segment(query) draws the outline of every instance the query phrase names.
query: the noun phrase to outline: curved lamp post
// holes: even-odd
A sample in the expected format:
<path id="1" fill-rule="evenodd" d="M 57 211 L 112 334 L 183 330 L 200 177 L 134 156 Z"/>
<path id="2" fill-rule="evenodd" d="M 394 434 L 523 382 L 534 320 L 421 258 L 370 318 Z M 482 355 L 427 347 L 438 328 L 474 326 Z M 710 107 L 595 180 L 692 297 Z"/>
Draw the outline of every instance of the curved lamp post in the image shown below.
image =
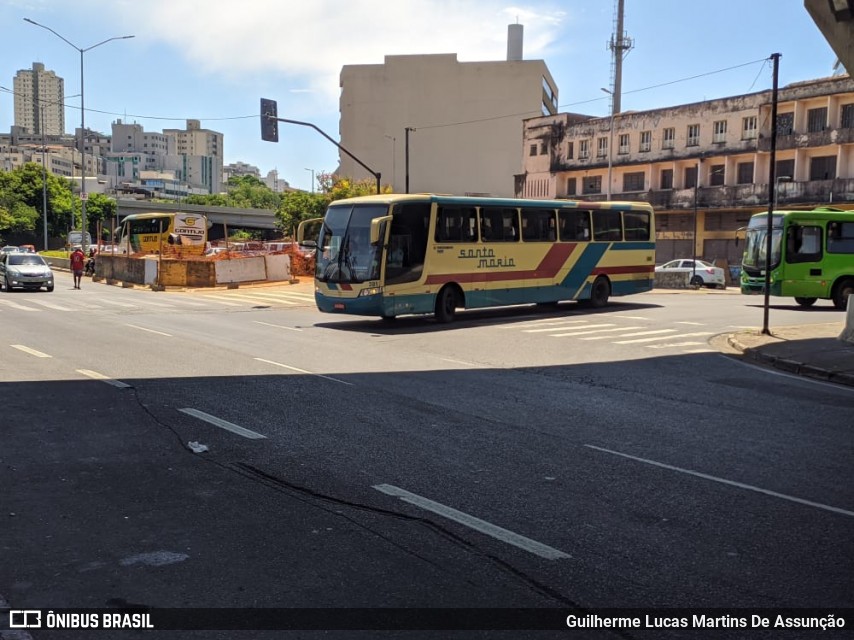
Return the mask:
<path id="1" fill-rule="evenodd" d="M 79 52 L 80 56 L 81 122 L 81 138 L 80 142 L 81 160 L 81 233 L 84 254 L 87 248 L 86 243 L 86 228 L 87 224 L 86 213 L 87 196 L 85 179 L 86 175 L 85 163 L 86 159 L 85 148 L 84 67 L 84 53 L 114 40 L 129 39 L 135 37 L 131 35 L 112 37 L 85 48 L 79 47 L 51 28 L 27 18 L 23 18 L 24 21 L 49 31 Z"/>

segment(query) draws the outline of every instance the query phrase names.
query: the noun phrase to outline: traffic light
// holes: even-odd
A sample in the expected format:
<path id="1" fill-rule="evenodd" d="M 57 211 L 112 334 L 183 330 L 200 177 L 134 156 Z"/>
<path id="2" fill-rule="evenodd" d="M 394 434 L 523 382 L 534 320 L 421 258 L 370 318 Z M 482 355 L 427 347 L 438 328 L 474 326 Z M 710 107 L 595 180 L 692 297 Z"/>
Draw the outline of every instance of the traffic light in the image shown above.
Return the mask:
<path id="1" fill-rule="evenodd" d="M 262 141 L 278 142 L 277 101 L 263 98 L 260 101 L 260 109 L 261 129 Z"/>

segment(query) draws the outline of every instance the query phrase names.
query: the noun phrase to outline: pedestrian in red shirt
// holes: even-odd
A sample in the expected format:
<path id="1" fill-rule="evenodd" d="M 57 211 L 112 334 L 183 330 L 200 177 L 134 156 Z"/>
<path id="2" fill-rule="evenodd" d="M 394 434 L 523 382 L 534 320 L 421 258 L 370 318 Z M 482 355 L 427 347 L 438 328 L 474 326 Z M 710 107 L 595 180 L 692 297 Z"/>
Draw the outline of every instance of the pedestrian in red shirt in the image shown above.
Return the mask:
<path id="1" fill-rule="evenodd" d="M 79 289 L 85 266 L 85 255 L 80 247 L 76 247 L 70 258 L 70 266 L 73 274 L 74 286 L 75 289 Z"/>

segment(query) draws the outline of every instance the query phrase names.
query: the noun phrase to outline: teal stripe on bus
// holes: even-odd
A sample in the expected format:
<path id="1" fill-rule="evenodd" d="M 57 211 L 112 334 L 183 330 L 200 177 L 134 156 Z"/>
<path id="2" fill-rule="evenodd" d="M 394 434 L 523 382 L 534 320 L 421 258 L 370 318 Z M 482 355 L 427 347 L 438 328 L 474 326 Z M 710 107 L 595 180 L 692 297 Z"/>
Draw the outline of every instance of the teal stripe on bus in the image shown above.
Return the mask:
<path id="1" fill-rule="evenodd" d="M 593 243 L 588 245 L 570 270 L 565 279 L 561 282 L 561 286 L 568 288 L 572 292 L 576 291 L 580 288 L 604 255 L 610 245 L 606 243 Z"/>
<path id="2" fill-rule="evenodd" d="M 621 243 L 614 243 L 611 247 L 612 250 L 622 251 L 627 250 L 652 250 L 655 248 L 655 244 L 651 242 L 625 242 Z"/>

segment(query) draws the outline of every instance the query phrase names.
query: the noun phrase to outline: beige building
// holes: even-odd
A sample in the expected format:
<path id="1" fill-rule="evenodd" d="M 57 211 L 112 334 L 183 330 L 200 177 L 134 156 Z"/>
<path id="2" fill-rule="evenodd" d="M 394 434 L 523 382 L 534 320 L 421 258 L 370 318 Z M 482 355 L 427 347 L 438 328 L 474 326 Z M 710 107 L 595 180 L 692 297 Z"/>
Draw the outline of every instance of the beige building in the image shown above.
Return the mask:
<path id="1" fill-rule="evenodd" d="M 374 171 L 382 173 L 382 183 L 392 185 L 395 192 L 425 192 L 447 193 L 461 195 L 474 193 L 508 197 L 514 193 L 514 177 L 521 169 L 518 147 L 523 118 L 557 112 L 558 92 L 547 66 L 542 60 L 522 60 L 520 38 L 505 61 L 458 62 L 456 54 L 386 56 L 383 64 L 344 66 L 341 73 L 340 124 L 340 144 Z M 358 178 L 374 177 L 342 151 L 338 174 Z"/>
<path id="2" fill-rule="evenodd" d="M 617 113 L 613 118 L 587 118 L 570 113 L 525 120 L 523 136 L 523 173 L 516 177 L 517 197 L 637 200 L 652 203 L 657 212 L 657 262 L 695 254 L 708 260 L 723 259 L 738 265 L 743 247 L 736 244 L 736 230 L 746 225 L 751 214 L 768 209 L 771 129 L 771 90 L 756 93 L 655 110 Z M 779 207 L 809 208 L 824 204 L 854 208 L 854 80 L 847 75 L 787 85 L 778 91 L 776 174 Z"/>
<path id="3" fill-rule="evenodd" d="M 164 129 L 163 134 L 170 141 L 165 168 L 176 171 L 178 179 L 195 188 L 201 188 L 210 193 L 219 193 L 224 190 L 222 181 L 224 154 L 222 133 L 200 128 L 200 120 L 188 119 L 186 130 L 174 129 Z"/>
<path id="4" fill-rule="evenodd" d="M 14 124 L 33 134 L 62 135 L 65 129 L 64 108 L 64 80 L 52 71 L 45 70 L 44 64 L 35 62 L 30 70 L 19 70 L 13 80 L 14 98 Z"/>

